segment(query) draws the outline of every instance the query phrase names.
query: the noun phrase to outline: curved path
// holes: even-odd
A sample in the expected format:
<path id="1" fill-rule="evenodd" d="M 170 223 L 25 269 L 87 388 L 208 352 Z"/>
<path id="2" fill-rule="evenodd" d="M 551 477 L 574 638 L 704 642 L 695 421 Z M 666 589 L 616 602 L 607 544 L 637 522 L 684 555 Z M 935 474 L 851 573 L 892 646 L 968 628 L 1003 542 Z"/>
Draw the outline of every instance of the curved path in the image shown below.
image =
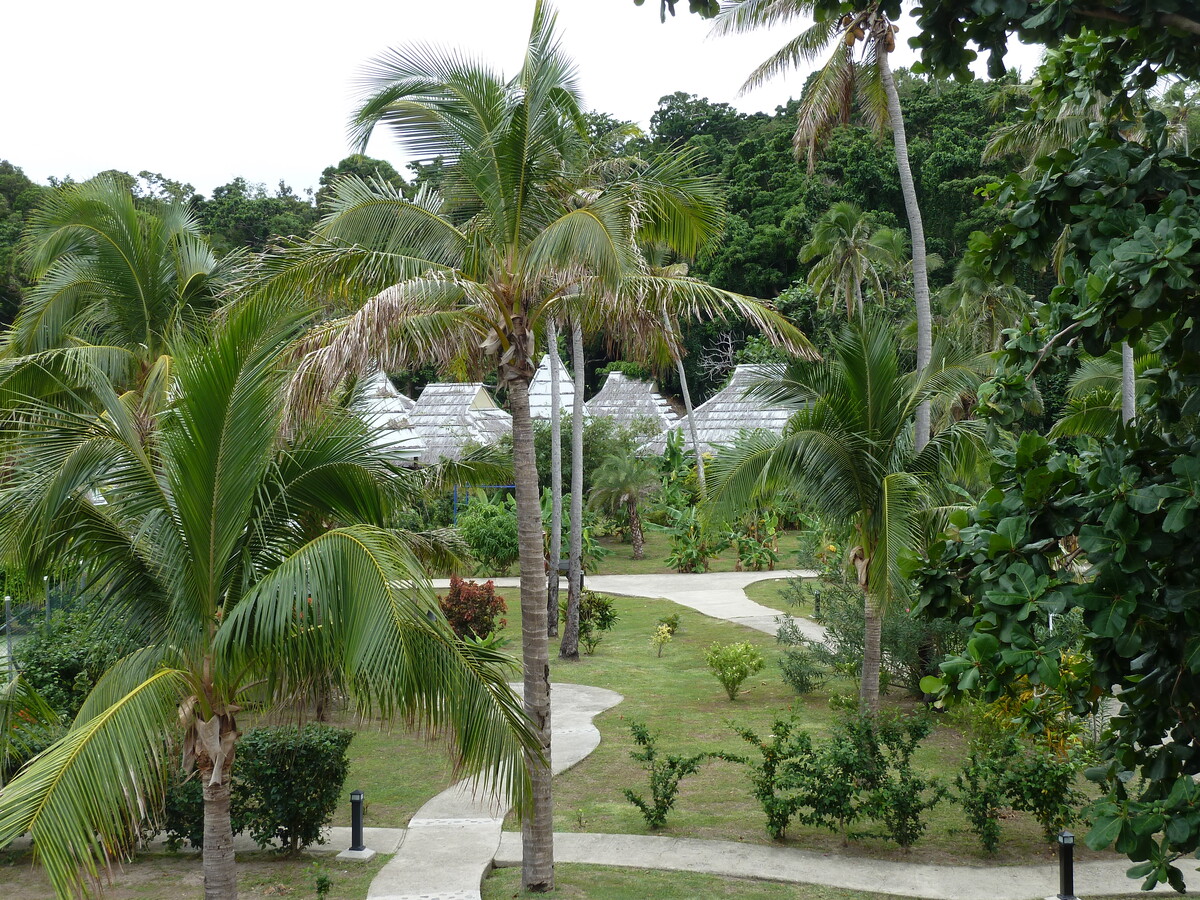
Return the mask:
<path id="1" fill-rule="evenodd" d="M 481 880 L 492 866 L 500 841 L 502 824 L 510 804 L 492 794 L 477 791 L 474 780 L 463 780 L 430 800 L 412 817 L 397 852 L 372 881 L 367 895 L 370 900 L 479 900 Z M 552 769 L 556 775 L 582 760 L 598 746 L 601 737 L 592 719 L 624 699 L 613 691 L 588 686 L 556 683 L 551 687 Z"/>
<path id="2" fill-rule="evenodd" d="M 689 872 L 827 886 L 930 900 L 1034 900 L 1054 895 L 1057 885 L 1056 864 L 1021 866 L 946 866 L 820 853 L 770 845 L 639 835 L 556 833 L 555 861 Z M 474 800 L 462 783 L 433 799 L 412 820 L 397 854 L 373 882 L 368 897 L 374 900 L 478 900 L 480 882 L 489 867 L 521 864 L 521 833 L 499 831 L 503 814 Z M 774 572 L 589 576 L 586 586 L 605 593 L 666 599 L 707 615 L 774 634 L 779 611 L 752 602 L 744 595 L 744 586 L 762 579 L 815 576 L 806 569 Z M 556 773 L 579 761 L 599 744 L 599 734 L 590 720 L 621 700 L 619 694 L 575 685 L 553 685 L 554 769 Z M 1121 858 L 1078 863 L 1075 868 L 1076 889 L 1085 897 L 1137 894 L 1138 883 L 1124 875 L 1129 863 Z M 824 628 L 799 617 L 797 623 L 812 639 L 823 640 Z M 1200 868 L 1194 860 L 1182 860 L 1186 879 L 1194 884 L 1200 879 Z M 494 579 L 498 587 L 518 587 L 516 578 Z M 1156 892 L 1175 893 L 1161 884 Z"/>
<path id="3" fill-rule="evenodd" d="M 735 572 L 691 574 L 597 575 L 586 576 L 585 583 L 588 588 L 605 593 L 625 596 L 666 599 L 711 617 L 733 622 L 773 635 L 778 631 L 775 620 L 783 612 L 751 601 L 744 592 L 746 585 L 765 580 L 799 577 L 816 577 L 817 572 L 809 570 L 779 570 L 764 572 Z M 817 641 L 824 640 L 824 629 L 806 618 L 795 617 L 796 624 L 805 636 Z M 519 578 L 493 578 L 496 587 L 511 588 L 519 587 Z M 449 580 L 436 580 L 432 583 L 438 589 L 448 588 Z"/>

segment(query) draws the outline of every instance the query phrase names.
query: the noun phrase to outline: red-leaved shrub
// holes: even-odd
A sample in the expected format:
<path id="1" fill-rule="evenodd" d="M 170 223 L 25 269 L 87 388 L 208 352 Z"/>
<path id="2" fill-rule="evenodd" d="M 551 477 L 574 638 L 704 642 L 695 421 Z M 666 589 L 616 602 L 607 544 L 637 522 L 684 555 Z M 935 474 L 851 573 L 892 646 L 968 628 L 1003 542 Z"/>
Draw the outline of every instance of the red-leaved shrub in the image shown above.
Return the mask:
<path id="1" fill-rule="evenodd" d="M 495 631 L 506 626 L 506 620 L 498 617 L 508 610 L 503 598 L 495 594 L 494 582 L 490 580 L 479 584 L 452 575 L 448 594 L 444 597 L 439 596 L 439 603 L 453 631 L 461 638 L 472 636 L 481 639 L 487 638 Z"/>

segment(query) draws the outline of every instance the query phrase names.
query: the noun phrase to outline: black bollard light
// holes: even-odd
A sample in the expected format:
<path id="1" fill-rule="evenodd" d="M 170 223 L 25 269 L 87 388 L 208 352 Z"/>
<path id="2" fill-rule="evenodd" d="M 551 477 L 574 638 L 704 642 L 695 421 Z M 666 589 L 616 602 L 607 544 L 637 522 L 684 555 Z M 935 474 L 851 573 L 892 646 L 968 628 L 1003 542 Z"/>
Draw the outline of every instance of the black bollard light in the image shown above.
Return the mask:
<path id="1" fill-rule="evenodd" d="M 350 793 L 351 807 L 351 824 L 352 834 L 350 851 L 365 851 L 363 820 L 363 808 L 364 792 L 360 790 L 355 790 Z"/>
<path id="2" fill-rule="evenodd" d="M 821 590 L 813 590 L 814 608 L 814 618 L 819 620 L 821 617 Z"/>
<path id="3" fill-rule="evenodd" d="M 1074 836 L 1070 831 L 1063 830 L 1058 836 L 1060 876 L 1060 889 L 1057 900 L 1079 900 L 1074 895 L 1073 858 Z"/>

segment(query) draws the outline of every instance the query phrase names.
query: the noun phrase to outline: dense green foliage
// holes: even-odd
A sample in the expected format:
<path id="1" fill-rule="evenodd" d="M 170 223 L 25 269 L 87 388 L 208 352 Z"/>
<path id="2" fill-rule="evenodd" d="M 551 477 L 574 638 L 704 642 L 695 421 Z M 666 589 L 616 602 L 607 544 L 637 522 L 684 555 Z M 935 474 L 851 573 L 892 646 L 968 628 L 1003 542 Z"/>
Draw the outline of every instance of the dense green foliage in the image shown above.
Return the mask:
<path id="1" fill-rule="evenodd" d="M 355 732 L 316 723 L 301 727 L 291 726 L 250 728 L 239 741 L 238 764 L 232 795 L 232 817 L 234 833 L 248 832 L 259 846 L 291 853 L 323 840 L 321 831 L 333 816 L 349 770 L 347 751 Z M 177 774 L 166 794 L 162 824 L 169 845 L 177 846 L 185 841 L 192 847 L 203 847 L 203 800 L 198 778 L 184 779 Z"/>
<path id="2" fill-rule="evenodd" d="M 100 678 L 116 661 L 137 646 L 136 640 L 128 634 L 120 621 L 100 617 L 95 610 L 55 611 L 49 623 L 45 623 L 17 643 L 13 654 L 23 675 L 48 704 L 66 719 L 72 718 Z"/>
<path id="3" fill-rule="evenodd" d="M 481 492 L 474 496 L 464 512 L 459 515 L 457 528 L 483 572 L 490 575 L 504 575 L 519 556 L 518 532 L 515 505 L 512 499 L 499 495 L 491 501 Z"/>
<path id="4" fill-rule="evenodd" d="M 730 701 L 734 701 L 746 679 L 762 670 L 765 664 L 762 654 L 749 642 L 737 642 L 728 644 L 713 643 L 705 653 L 705 660 L 710 670 L 725 690 Z"/>

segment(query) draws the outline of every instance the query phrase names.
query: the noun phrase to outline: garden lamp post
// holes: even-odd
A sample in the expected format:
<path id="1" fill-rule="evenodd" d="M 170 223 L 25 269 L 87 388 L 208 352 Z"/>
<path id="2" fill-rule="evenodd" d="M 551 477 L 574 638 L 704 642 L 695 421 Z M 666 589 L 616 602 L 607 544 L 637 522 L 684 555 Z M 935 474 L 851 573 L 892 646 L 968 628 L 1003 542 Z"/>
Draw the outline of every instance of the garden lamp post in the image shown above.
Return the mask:
<path id="1" fill-rule="evenodd" d="M 1064 830 L 1058 834 L 1060 889 L 1056 900 L 1078 900 L 1074 894 L 1073 861 L 1074 836 L 1072 832 Z"/>

